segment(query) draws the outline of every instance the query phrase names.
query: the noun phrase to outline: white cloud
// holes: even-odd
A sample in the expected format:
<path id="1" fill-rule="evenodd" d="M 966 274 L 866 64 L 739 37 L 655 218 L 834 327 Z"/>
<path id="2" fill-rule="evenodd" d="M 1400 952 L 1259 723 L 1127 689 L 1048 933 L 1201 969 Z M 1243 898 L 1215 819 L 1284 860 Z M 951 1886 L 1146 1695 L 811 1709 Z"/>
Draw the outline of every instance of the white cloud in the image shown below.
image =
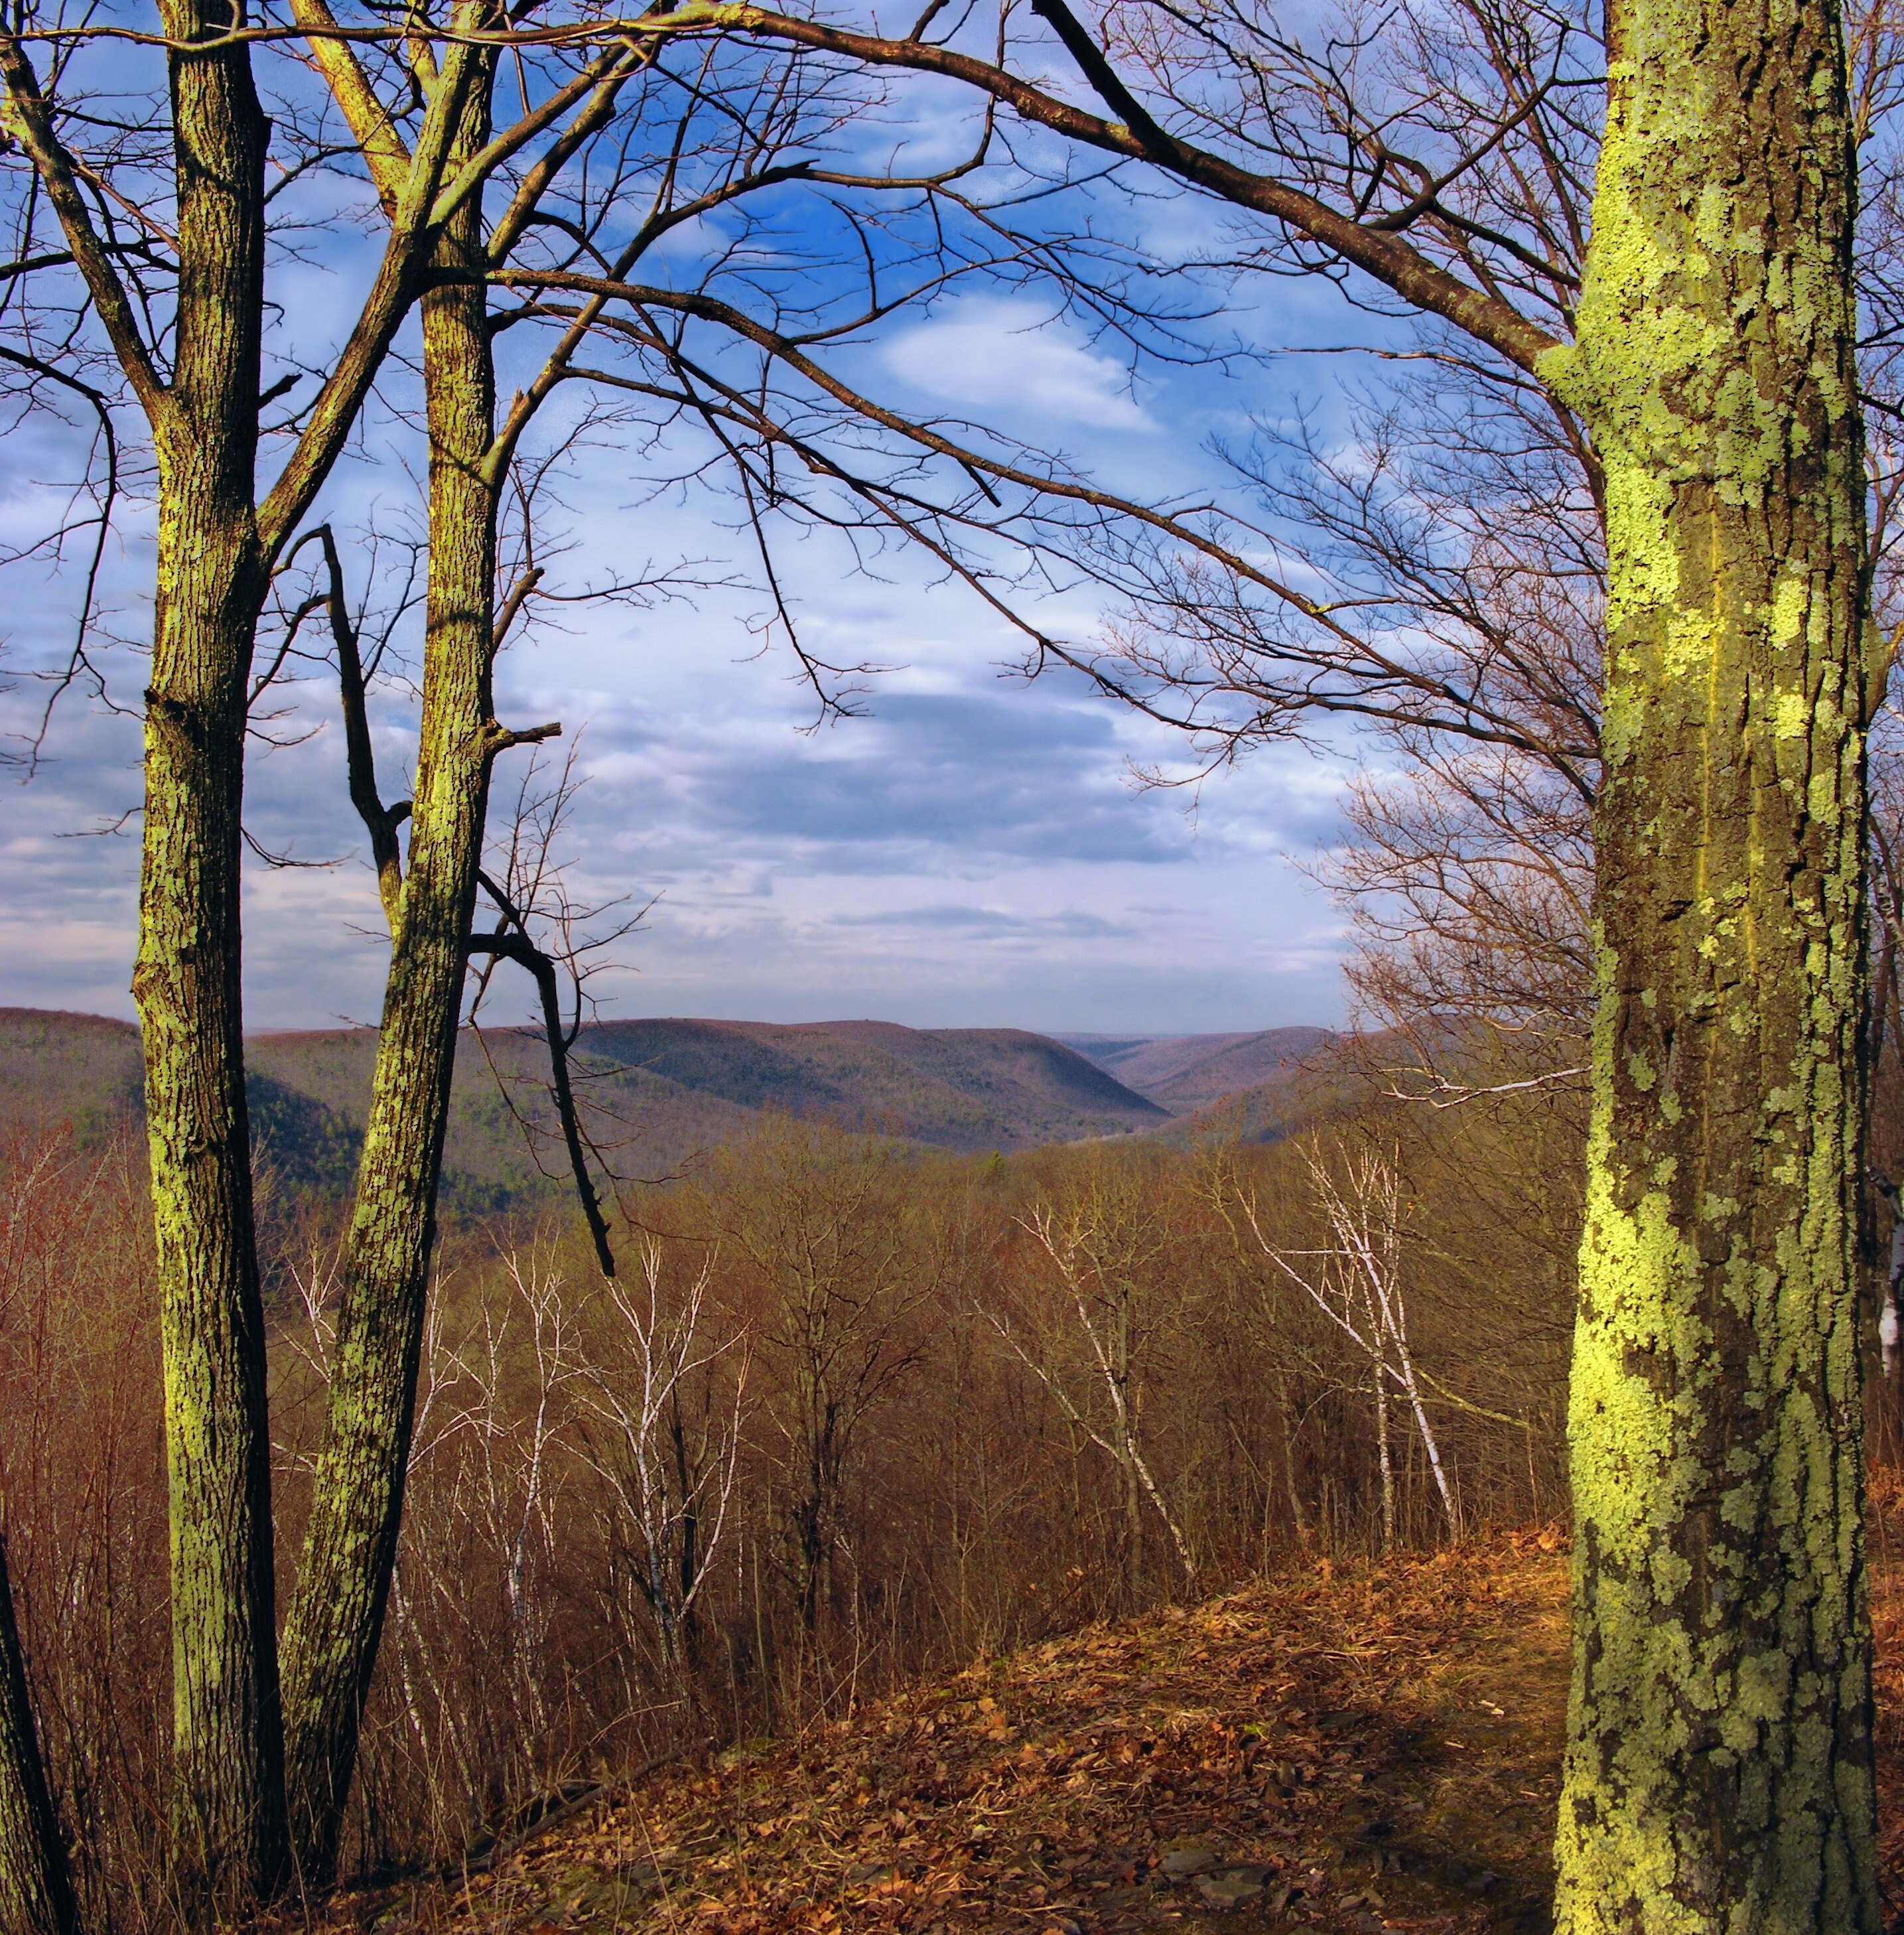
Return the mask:
<path id="1" fill-rule="evenodd" d="M 1151 430 L 1157 427 L 1129 393 L 1127 372 L 1120 361 L 1091 350 L 1075 326 L 1030 303 L 974 300 L 960 303 L 939 318 L 898 334 L 882 350 L 882 359 L 892 373 L 928 395 L 957 406 L 1027 411 L 1044 418 L 1111 430 Z"/>
<path id="2" fill-rule="evenodd" d="M 837 663 L 905 661 L 910 672 L 875 682 L 867 716 L 804 737 L 813 705 L 783 650 L 759 657 L 753 592 L 711 592 L 687 607 L 584 606 L 505 658 L 496 702 L 507 722 L 560 719 L 593 780 L 577 798 L 567 850 L 578 900 L 663 898 L 599 986 L 613 1015 L 699 1014 L 783 1022 L 874 1016 L 919 1025 L 1006 1025 L 1145 1033 L 1337 1020 L 1340 917 L 1283 856 L 1336 838 L 1332 763 L 1276 747 L 1205 786 L 1195 822 L 1181 817 L 1188 795 L 1133 792 L 1124 767 L 1181 758 L 1180 742 L 1053 675 L 1029 687 L 997 672 L 1021 647 L 997 619 L 946 587 L 920 560 L 889 555 L 857 575 L 844 543 L 820 536 L 785 548 L 781 580 L 812 644 Z M 116 840 L 67 838 L 138 801 L 139 722 L 103 715 L 76 690 L 57 715 L 50 758 L 30 786 L 0 786 L 0 1001 L 129 1013 L 139 853 L 136 821 Z M 246 792 L 246 826 L 265 847 L 307 861 L 352 856 L 336 870 L 246 868 L 246 1019 L 253 1027 L 322 1026 L 377 1015 L 385 952 L 373 880 L 343 781 L 334 684 L 319 677 L 284 690 L 283 736 L 322 729 L 282 753 L 254 747 Z M 910 351 L 939 386 L 991 382 L 1020 402 L 972 411 L 1003 421 L 1065 409 L 1119 427 L 1076 433 L 1154 471 L 1169 463 L 1176 438 L 1129 436 L 1142 419 L 1112 361 L 1023 304 L 949 306 L 943 322 L 914 332 Z M 578 557 L 723 556 L 704 501 L 626 509 L 628 471 L 611 452 L 576 485 Z M 42 620 L 10 581 L 14 661 L 0 661 L 0 734 L 35 723 L 44 688 L 17 673 L 61 658 L 63 604 L 47 597 Z M 413 699 L 388 687 L 372 705 L 385 796 L 401 796 L 414 753 Z M 366 460 L 326 500 L 340 524 L 394 526 L 402 493 Z M 1097 620 L 1088 595 L 1075 589 L 1032 606 L 1046 629 L 1088 638 Z M 149 551 L 136 551 L 116 567 L 127 603 L 149 590 Z M 135 705 L 143 661 L 112 654 L 116 690 Z M 494 811 L 503 823 L 526 752 L 499 770 Z M 524 1019 L 527 1000 L 512 979 L 499 1013 Z M 362 551 L 350 559 L 354 588 L 370 570 Z"/>

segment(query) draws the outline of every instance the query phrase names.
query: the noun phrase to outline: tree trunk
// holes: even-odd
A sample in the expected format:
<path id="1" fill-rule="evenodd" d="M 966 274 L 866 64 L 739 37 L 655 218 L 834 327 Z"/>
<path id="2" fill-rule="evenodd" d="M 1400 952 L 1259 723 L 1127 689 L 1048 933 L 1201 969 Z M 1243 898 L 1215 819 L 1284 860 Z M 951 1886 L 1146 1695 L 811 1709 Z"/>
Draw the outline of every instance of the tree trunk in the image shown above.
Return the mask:
<path id="1" fill-rule="evenodd" d="M 1294 1438 L 1286 1378 L 1278 1373 L 1275 1381 L 1275 1405 L 1282 1454 L 1283 1475 L 1293 1526 L 1299 1544 L 1308 1544 L 1309 1529 L 1299 1487 Z"/>
<path id="2" fill-rule="evenodd" d="M 145 731 L 146 789 L 139 952 L 132 987 L 140 1013 L 165 1395 L 174 1653 L 170 1818 L 177 1905 L 189 1920 L 241 1912 L 276 1891 L 288 1868 L 282 1722 L 277 1669 L 264 1334 L 255 1245 L 242 1034 L 240 864 L 248 687 L 255 634 L 273 557 L 323 482 L 415 290 L 444 148 L 477 56 L 466 44 L 451 47 L 419 136 L 418 166 L 395 201 L 398 222 L 361 315 L 262 510 L 255 505 L 269 129 L 252 83 L 240 0 L 161 0 L 170 96 L 178 260 L 168 384 L 141 333 L 142 309 L 119 285 L 29 61 L 11 35 L 0 35 L 8 134 L 29 152 L 116 356 L 152 422 L 158 477 L 157 570 Z"/>
<path id="3" fill-rule="evenodd" d="M 16 1935 L 78 1935 L 80 1923 L 71 1885 L 65 1846 L 44 1772 L 15 1619 L 4 1536 L 0 1538 L 0 1927 Z"/>
<path id="4" fill-rule="evenodd" d="M 172 406 L 155 424 L 160 499 L 152 661 L 145 720 L 146 791 L 139 952 L 133 986 L 143 1026 L 146 1096 L 164 1363 L 174 1653 L 172 1818 L 185 1897 L 198 1905 L 233 1904 L 276 1885 L 285 1855 L 263 1320 L 254 1242 L 242 1034 L 239 889 L 247 678 L 266 578 L 253 504 L 263 285 L 264 123 L 243 47 L 170 59 L 180 248 Z M 186 41 L 226 31 L 188 0 L 164 14 L 167 33 Z"/>
<path id="5" fill-rule="evenodd" d="M 1378 1356 L 1374 1360 L 1374 1393 L 1377 1424 L 1378 1460 L 1380 1484 L 1381 1551 L 1384 1558 L 1392 1552 L 1396 1534 L 1396 1493 L 1390 1438 L 1390 1396 L 1386 1366 Z"/>
<path id="6" fill-rule="evenodd" d="M 1577 1515 L 1574 1680 L 1558 1843 L 1558 1926 L 1565 1931 L 1874 1931 L 1878 1929 L 1854 1242 L 1862 1121 L 1863 741 L 1876 658 L 1866 622 L 1862 470 L 1851 296 L 1852 180 L 1841 31 L 1834 8 L 1626 0 L 1612 11 L 1610 94 L 1577 348 L 1543 357 L 1541 372 L 1589 423 L 1605 473 L 1610 556 L 1604 789 L 1598 814 L 1597 937 L 1601 994 L 1570 1434 Z"/>
<path id="7" fill-rule="evenodd" d="M 1383 1313 L 1390 1339 L 1396 1346 L 1401 1386 L 1408 1400 L 1420 1440 L 1429 1461 L 1450 1535 L 1458 1539 L 1462 1532 L 1461 1517 L 1414 1366 L 1398 1295 L 1394 1309 Z"/>
<path id="8" fill-rule="evenodd" d="M 295 1854 L 306 1885 L 323 1887 L 332 1879 L 398 1544 L 464 971 L 484 836 L 490 762 L 496 491 L 488 469 L 495 412 L 479 196 L 456 216 L 436 251 L 437 280 L 422 301 L 424 368 L 430 439 L 430 550 L 421 732 L 406 875 L 398 899 L 371 1106 L 360 1161 L 327 1417 L 306 1542 L 285 1639 L 289 1789 Z M 488 131 L 487 80 L 474 84 L 451 164 L 479 148 Z"/>

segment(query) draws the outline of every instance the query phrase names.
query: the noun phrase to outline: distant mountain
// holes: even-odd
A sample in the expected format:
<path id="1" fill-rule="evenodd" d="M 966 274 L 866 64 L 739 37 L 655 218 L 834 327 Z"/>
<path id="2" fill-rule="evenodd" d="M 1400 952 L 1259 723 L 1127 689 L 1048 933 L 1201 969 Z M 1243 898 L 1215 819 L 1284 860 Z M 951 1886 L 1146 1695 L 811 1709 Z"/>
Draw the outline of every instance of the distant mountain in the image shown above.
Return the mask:
<path id="1" fill-rule="evenodd" d="M 459 1043 L 444 1162 L 445 1202 L 466 1213 L 487 1213 L 539 1197 L 554 1187 L 545 1170 L 566 1176 L 557 1119 L 547 1091 L 548 1053 L 539 1030 L 502 1028 L 465 1032 Z M 280 1175 L 292 1185 L 337 1194 L 349 1188 L 369 1107 L 377 1047 L 376 1031 L 364 1029 L 260 1034 L 247 1040 L 247 1089 L 256 1134 Z M 753 1112 L 617 1061 L 590 1056 L 585 1028 L 571 1061 L 589 1134 L 622 1174 L 654 1176 L 671 1172 L 699 1152 L 734 1139 L 753 1118 Z"/>
<path id="2" fill-rule="evenodd" d="M 1169 1113 L 1069 1046 L 1014 1029 L 919 1031 L 871 1021 L 792 1025 L 671 1019 L 604 1022 L 581 1030 L 573 1061 L 591 1133 L 626 1173 L 665 1174 L 698 1152 L 732 1140 L 766 1109 L 822 1118 L 955 1150 L 1003 1149 L 1153 1130 Z M 331 1193 L 349 1187 L 367 1113 L 377 1040 L 374 1030 L 262 1033 L 248 1041 L 248 1088 L 255 1131 L 285 1185 Z M 94 1142 L 141 1112 L 137 1030 L 128 1024 L 84 1015 L 0 1008 L 0 1136 L 70 1122 L 83 1142 Z M 539 1031 L 502 1028 L 460 1043 L 445 1161 L 446 1200 L 475 1212 L 539 1195 L 548 1186 L 522 1132 L 525 1119 L 546 1146 L 555 1125 L 542 1083 L 547 1058 Z"/>
<path id="3" fill-rule="evenodd" d="M 1127 1087 L 1082 1054 L 1049 1037 L 1011 1029 L 917 1030 L 871 1021 L 789 1025 L 669 1019 L 605 1022 L 584 1031 L 579 1045 L 595 1063 L 618 1062 L 749 1109 L 777 1108 L 886 1127 L 912 1139 L 957 1149 L 1009 1149 L 1139 1131 L 1160 1124 L 1169 1111 Z"/>
<path id="4" fill-rule="evenodd" d="M 1293 1027 L 1248 1033 L 1175 1035 L 1124 1035 L 1067 1034 L 1056 1038 L 1088 1056 L 1121 1083 L 1179 1116 L 1190 1114 L 1290 1073 L 1337 1039 L 1330 1031 L 1315 1027 Z"/>
<path id="5" fill-rule="evenodd" d="M 137 1029 L 125 1022 L 83 1013 L 0 1008 L 0 1133 L 34 1134 L 62 1123 L 70 1124 L 83 1145 L 96 1143 L 142 1106 L 143 1074 Z"/>

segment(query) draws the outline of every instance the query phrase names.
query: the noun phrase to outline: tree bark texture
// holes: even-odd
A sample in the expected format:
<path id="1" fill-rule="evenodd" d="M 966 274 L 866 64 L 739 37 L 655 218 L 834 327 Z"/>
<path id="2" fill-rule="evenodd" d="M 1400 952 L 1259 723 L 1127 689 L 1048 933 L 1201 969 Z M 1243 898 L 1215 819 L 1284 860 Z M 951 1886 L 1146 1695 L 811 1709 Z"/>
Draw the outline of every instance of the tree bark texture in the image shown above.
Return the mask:
<path id="1" fill-rule="evenodd" d="M 306 1540 L 285 1641 L 289 1791 L 295 1854 L 305 1882 L 321 1887 L 331 1879 L 395 1562 L 411 1440 L 439 1183 L 495 736 L 491 698 L 497 493 L 490 469 L 495 397 L 479 195 L 455 216 L 437 248 L 433 285 L 421 304 L 424 376 L 430 440 L 430 535 L 421 734 L 406 873 L 398 897 L 370 1112 L 360 1161 L 327 1417 Z M 487 78 L 473 84 L 451 165 L 479 149 L 487 133 Z"/>
<path id="2" fill-rule="evenodd" d="M 1612 10 L 1610 95 L 1576 346 L 1543 357 L 1540 373 L 1587 421 L 1606 472 L 1610 560 L 1604 788 L 1597 817 L 1598 1005 L 1587 1214 L 1570 1414 L 1576 1514 L 1574 1677 L 1557 1854 L 1562 1930 L 1857 1935 L 1877 1930 L 1870 1663 L 1862 1541 L 1861 1410 L 1854 1243 L 1862 1124 L 1863 735 L 1876 669 L 1866 615 L 1863 501 L 1851 269 L 1854 186 L 1840 23 L 1833 6 L 1788 0 L 1623 0 Z"/>
<path id="3" fill-rule="evenodd" d="M 80 1924 L 71 1884 L 65 1851 L 39 1746 L 16 1620 L 4 1538 L 0 1536 L 0 1928 L 17 1935 L 78 1935 Z"/>
<path id="4" fill-rule="evenodd" d="M 253 506 L 264 247 L 264 169 L 267 132 L 243 48 L 170 57 L 180 252 L 171 405 L 155 421 L 161 491 L 152 657 L 145 727 L 146 795 L 138 959 L 133 984 L 143 1022 L 146 1093 L 164 1363 L 174 1653 L 173 1824 L 186 1892 L 216 1904 L 274 1885 L 285 1857 L 263 1321 L 252 1227 L 249 1139 L 243 1073 L 239 888 L 247 680 L 267 578 Z M 164 9 L 167 32 L 186 41 L 223 32 L 229 23 L 175 0 Z"/>

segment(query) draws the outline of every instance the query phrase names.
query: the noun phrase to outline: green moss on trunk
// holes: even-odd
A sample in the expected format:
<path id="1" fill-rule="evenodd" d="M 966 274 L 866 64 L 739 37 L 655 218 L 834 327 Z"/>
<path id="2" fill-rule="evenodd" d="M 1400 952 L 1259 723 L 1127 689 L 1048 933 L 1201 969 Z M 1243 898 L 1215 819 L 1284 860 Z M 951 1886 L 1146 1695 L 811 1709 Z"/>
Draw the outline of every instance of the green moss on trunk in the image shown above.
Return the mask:
<path id="1" fill-rule="evenodd" d="M 157 425 L 160 484 L 158 576 L 146 733 L 146 792 L 139 953 L 133 986 L 143 1024 L 146 1103 L 164 1360 L 174 1641 L 173 1823 L 188 1897 L 231 1903 L 275 1885 L 285 1858 L 262 1312 L 252 1233 L 249 1143 L 243 1067 L 239 896 L 246 681 L 266 581 L 253 505 L 264 240 L 263 174 L 267 131 L 243 48 L 170 57 L 180 258 L 171 408 Z M 189 0 L 174 0 L 164 15 L 167 33 L 189 41 L 224 31 Z"/>
<path id="2" fill-rule="evenodd" d="M 1850 271 L 1854 189 L 1836 14 L 1780 0 L 1628 0 L 1614 10 L 1610 107 L 1576 349 L 1549 356 L 1542 373 L 1588 421 L 1605 470 L 1610 562 L 1605 783 L 1596 823 L 1601 1004 L 1571 1433 L 1577 1522 L 1574 1674 L 1558 1850 L 1559 1927 L 1588 1931 L 1875 1931 L 1878 1926 L 1868 1627 L 1861 1535 L 1861 1420 L 1854 1236 L 1862 1121 L 1863 729 L 1869 702 L 1863 488 Z"/>
<path id="3" fill-rule="evenodd" d="M 376 1659 L 399 1535 L 465 963 L 484 834 L 493 723 L 490 695 L 497 495 L 487 463 L 493 436 L 494 380 L 488 331 L 479 198 L 457 216 L 437 250 L 438 282 L 423 300 L 424 370 L 430 442 L 430 535 L 421 734 L 406 874 L 397 899 L 373 1099 L 359 1168 L 327 1414 L 304 1552 L 285 1636 L 290 1799 L 300 1869 L 308 1882 L 330 1879 L 356 1758 L 361 1714 Z M 473 153 L 487 137 L 487 81 L 472 87 L 456 153 Z"/>

